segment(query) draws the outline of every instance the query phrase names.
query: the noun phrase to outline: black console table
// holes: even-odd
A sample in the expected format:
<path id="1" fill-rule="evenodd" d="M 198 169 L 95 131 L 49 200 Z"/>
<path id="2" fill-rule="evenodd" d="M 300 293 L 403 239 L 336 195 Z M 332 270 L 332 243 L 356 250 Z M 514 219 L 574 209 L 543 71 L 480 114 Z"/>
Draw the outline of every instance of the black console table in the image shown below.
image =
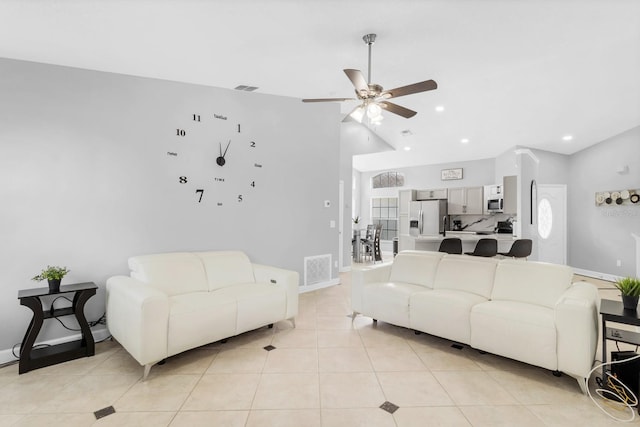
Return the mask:
<path id="1" fill-rule="evenodd" d="M 93 356 L 95 352 L 95 343 L 84 313 L 84 305 L 90 297 L 96 294 L 97 286 L 91 282 L 61 285 L 59 292 L 50 292 L 48 288 L 38 288 L 21 290 L 17 293 L 20 304 L 32 309 L 33 317 L 26 332 L 20 348 L 19 375 L 35 369 L 83 357 Z M 33 346 L 43 324 L 42 320 L 74 314 L 81 329 L 82 339 L 75 341 L 34 349 Z M 63 294 L 74 293 L 72 306 L 58 309 L 52 308 L 44 312 L 40 297 Z"/>
<path id="2" fill-rule="evenodd" d="M 607 356 L 606 341 L 609 340 L 627 343 L 635 345 L 640 345 L 640 333 L 613 327 L 607 327 L 607 322 L 636 326 L 640 326 L 640 321 L 639 312 L 635 310 L 625 310 L 621 301 L 616 301 L 603 299 L 601 302 L 600 313 L 602 317 L 602 357 L 603 363 L 607 361 Z"/>

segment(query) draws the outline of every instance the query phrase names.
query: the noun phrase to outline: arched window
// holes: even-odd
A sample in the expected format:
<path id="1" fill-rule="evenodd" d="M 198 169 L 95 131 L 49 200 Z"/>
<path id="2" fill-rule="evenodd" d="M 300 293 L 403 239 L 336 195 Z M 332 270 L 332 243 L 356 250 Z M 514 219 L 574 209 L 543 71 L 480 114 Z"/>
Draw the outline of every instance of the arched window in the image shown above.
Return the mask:
<path id="1" fill-rule="evenodd" d="M 380 188 L 399 187 L 404 186 L 404 174 L 397 172 L 392 171 L 381 173 L 372 177 L 372 188 Z"/>

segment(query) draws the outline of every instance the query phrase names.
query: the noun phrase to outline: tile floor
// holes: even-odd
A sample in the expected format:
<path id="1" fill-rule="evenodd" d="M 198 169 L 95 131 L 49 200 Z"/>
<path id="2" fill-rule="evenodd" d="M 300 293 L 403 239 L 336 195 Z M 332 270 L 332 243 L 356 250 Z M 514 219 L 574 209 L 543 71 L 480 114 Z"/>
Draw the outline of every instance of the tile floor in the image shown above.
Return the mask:
<path id="1" fill-rule="evenodd" d="M 577 382 L 568 376 L 557 378 L 548 371 L 468 348 L 455 349 L 449 341 L 408 330 L 359 316 L 352 322 L 349 316 L 350 273 L 341 274 L 342 285 L 300 295 L 300 310 L 295 329 L 287 322 L 279 322 L 273 329 L 263 328 L 231 339 L 226 343 L 215 343 L 168 359 L 164 365 L 153 367 L 148 381 L 141 382 L 142 369 L 116 342 L 108 341 L 98 344 L 95 356 L 40 369 L 18 376 L 16 364 L 0 368 L 0 426 L 247 426 L 341 427 L 346 426 L 604 426 L 619 424 L 601 413 L 579 389 Z M 115 413 L 97 420 L 93 412 L 113 405 Z M 379 407 L 387 401 L 399 408 L 392 415 Z M 604 293 L 613 292 L 609 283 L 599 283 Z M 269 352 L 263 348 L 269 345 L 276 347 Z"/>

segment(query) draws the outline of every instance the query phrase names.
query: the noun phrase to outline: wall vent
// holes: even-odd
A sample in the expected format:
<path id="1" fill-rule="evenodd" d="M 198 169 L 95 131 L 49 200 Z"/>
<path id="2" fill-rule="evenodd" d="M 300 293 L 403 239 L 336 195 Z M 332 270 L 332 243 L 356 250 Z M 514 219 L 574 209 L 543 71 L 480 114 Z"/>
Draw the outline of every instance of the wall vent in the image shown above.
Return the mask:
<path id="1" fill-rule="evenodd" d="M 304 258 L 304 286 L 311 286 L 331 281 L 331 254 L 325 254 L 327 255 L 322 255 L 307 257 Z"/>
<path id="2" fill-rule="evenodd" d="M 234 89 L 244 91 L 250 91 L 248 92 L 254 91 L 258 89 L 258 87 L 245 85 L 239 85 L 234 88 Z"/>

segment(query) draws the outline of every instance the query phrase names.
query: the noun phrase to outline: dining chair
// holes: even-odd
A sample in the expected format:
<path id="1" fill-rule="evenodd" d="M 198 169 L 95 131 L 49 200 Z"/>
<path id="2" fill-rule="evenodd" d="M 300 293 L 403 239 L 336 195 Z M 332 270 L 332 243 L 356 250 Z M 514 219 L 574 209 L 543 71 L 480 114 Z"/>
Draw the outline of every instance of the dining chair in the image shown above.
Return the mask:
<path id="1" fill-rule="evenodd" d="M 383 225 L 379 224 L 374 226 L 373 237 L 370 241 L 363 242 L 365 249 L 365 258 L 368 254 L 374 263 L 378 261 L 382 261 L 381 251 L 380 246 L 380 239 Z"/>

